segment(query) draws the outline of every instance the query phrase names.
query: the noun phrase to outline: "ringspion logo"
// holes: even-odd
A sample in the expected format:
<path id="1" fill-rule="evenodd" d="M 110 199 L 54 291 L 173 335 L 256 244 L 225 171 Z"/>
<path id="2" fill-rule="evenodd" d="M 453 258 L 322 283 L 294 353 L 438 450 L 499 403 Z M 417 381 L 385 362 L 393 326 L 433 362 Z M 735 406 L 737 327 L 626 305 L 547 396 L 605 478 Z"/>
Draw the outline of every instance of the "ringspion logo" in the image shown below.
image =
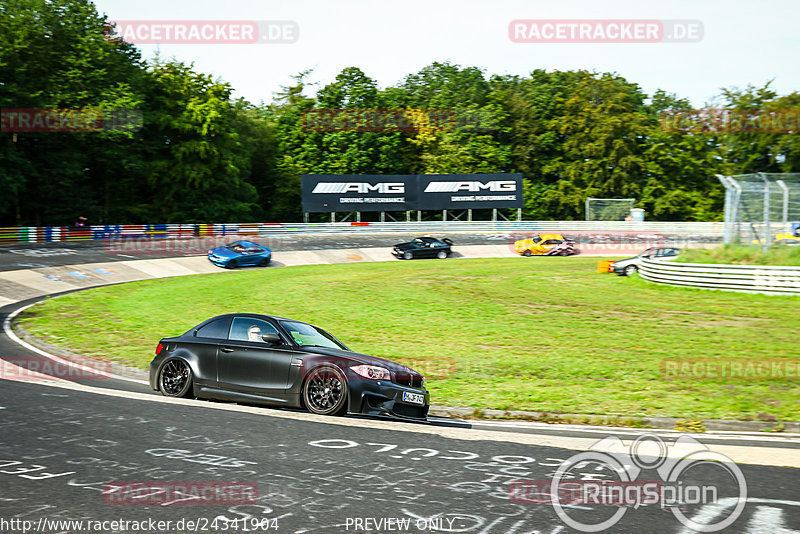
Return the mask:
<path id="1" fill-rule="evenodd" d="M 509 487 L 509 498 L 513 503 L 550 504 L 562 522 L 579 532 L 598 532 L 613 528 L 629 510 L 656 505 L 670 512 L 685 527 L 698 532 L 717 532 L 725 529 L 738 519 L 747 502 L 747 483 L 741 470 L 729 457 L 710 449 L 702 443 L 689 436 L 680 436 L 670 445 L 654 434 L 642 434 L 628 445 L 616 436 L 608 437 L 594 444 L 586 451 L 577 453 L 560 464 L 549 480 L 512 482 Z M 721 508 L 723 503 L 731 503 L 733 509 L 721 517 L 709 517 L 702 513 L 691 515 L 690 509 L 706 506 Z M 578 504 L 608 506 L 608 514 L 588 514 Z M 656 479 L 641 478 L 642 473 L 654 473 L 658 475 Z M 613 473 L 614 479 L 596 479 L 606 473 Z"/>

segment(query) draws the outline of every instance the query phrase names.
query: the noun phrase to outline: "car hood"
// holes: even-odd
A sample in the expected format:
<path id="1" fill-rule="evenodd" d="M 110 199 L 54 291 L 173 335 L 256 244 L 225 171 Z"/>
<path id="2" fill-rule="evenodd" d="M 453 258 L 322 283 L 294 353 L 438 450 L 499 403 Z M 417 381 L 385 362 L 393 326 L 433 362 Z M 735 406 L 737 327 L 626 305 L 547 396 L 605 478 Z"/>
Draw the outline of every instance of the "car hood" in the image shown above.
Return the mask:
<path id="1" fill-rule="evenodd" d="M 224 257 L 231 257 L 238 256 L 239 254 L 223 246 L 217 247 L 211 250 L 210 252 L 217 256 Z"/>
<path id="2" fill-rule="evenodd" d="M 325 347 L 307 346 L 302 348 L 303 351 L 311 353 L 318 354 L 351 360 L 351 362 L 384 367 L 392 371 L 420 373 L 408 367 L 386 359 L 370 355 L 362 354 L 344 350 Z"/>
<path id="3" fill-rule="evenodd" d="M 639 256 L 634 256 L 636 257 L 627 258 L 620 260 L 615 261 L 614 264 L 615 267 L 621 267 L 625 266 L 629 264 L 634 264 L 640 259 Z"/>
<path id="4" fill-rule="evenodd" d="M 409 242 L 396 244 L 395 243 L 394 248 L 403 251 L 411 250 L 415 248 L 417 248 Z"/>

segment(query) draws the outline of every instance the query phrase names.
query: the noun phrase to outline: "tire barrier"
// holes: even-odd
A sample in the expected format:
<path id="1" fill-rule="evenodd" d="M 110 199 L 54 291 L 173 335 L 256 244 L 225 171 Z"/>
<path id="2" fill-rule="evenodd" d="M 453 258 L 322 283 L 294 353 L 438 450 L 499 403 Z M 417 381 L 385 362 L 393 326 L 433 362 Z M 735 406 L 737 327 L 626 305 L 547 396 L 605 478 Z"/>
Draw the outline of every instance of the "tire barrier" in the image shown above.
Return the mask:
<path id="1" fill-rule="evenodd" d="M 639 269 L 640 276 L 648 281 L 664 284 L 731 291 L 769 294 L 800 295 L 800 267 L 776 266 L 761 266 L 714 264 L 695 264 L 642 260 Z"/>

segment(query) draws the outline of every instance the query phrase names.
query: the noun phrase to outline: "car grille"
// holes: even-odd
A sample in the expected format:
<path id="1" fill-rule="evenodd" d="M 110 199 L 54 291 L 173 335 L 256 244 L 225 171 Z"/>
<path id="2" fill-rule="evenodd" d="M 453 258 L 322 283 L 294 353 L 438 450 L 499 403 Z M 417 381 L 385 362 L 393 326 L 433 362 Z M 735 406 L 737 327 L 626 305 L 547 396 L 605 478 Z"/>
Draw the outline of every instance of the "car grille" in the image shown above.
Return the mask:
<path id="1" fill-rule="evenodd" d="M 400 385 L 408 387 L 413 387 L 418 388 L 422 387 L 422 376 L 416 373 L 395 372 L 395 382 Z"/>

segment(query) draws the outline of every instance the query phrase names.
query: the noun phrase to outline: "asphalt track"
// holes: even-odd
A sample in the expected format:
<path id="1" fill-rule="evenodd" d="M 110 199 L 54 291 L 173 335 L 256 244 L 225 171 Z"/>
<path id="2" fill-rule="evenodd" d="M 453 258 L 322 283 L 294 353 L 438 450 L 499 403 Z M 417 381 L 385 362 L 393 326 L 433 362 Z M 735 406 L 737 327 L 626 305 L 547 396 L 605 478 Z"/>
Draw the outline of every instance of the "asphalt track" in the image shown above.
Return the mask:
<path id="1" fill-rule="evenodd" d="M 566 526 L 550 503 L 513 502 L 508 495 L 514 481 L 549 481 L 559 464 L 606 436 L 622 438 L 622 453 L 641 431 L 623 429 L 473 422 L 434 417 L 427 425 L 358 417 L 324 418 L 293 410 L 277 410 L 231 403 L 165 399 L 138 382 L 110 377 L 14 376 L 9 362 L 23 360 L 54 364 L 52 359 L 17 343 L 4 332 L 0 336 L 0 351 L 4 372 L 0 390 L 0 532 L 130 532 L 140 525 L 148 532 L 233 531 L 270 532 L 465 532 L 484 533 L 579 532 Z M 763 436 L 755 434 L 715 433 L 695 437 L 712 450 L 727 455 L 738 463 L 747 485 L 747 503 L 737 521 L 724 532 L 800 532 L 800 442 L 796 436 Z M 156 491 L 130 499 L 115 498 L 108 488 L 138 482 L 184 484 L 194 481 L 200 484 L 236 482 L 258 490 L 255 502 L 235 504 L 226 493 L 216 495 L 214 504 L 202 503 L 190 493 L 167 496 Z M 716 485 L 722 505 L 687 505 L 679 507 L 687 517 L 720 518 L 733 510 L 738 487 L 732 478 L 699 470 L 686 472 L 681 482 Z M 628 509 L 610 532 L 686 532 L 669 508 L 647 505 Z M 614 505 L 579 504 L 568 509 L 570 515 L 594 524 L 622 509 Z M 615 481 L 615 472 L 596 464 L 577 465 L 572 474 Z M 171 525 L 112 524 L 116 521 L 172 521 Z M 2 321 L 26 302 L 0 307 Z M 679 437 L 677 433 L 660 431 L 655 433 L 670 445 Z M 660 480 L 657 472 L 645 469 L 636 480 Z M 85 521 L 84 525 L 53 524 L 57 520 Z M 681 457 L 680 449 L 668 456 Z"/>

